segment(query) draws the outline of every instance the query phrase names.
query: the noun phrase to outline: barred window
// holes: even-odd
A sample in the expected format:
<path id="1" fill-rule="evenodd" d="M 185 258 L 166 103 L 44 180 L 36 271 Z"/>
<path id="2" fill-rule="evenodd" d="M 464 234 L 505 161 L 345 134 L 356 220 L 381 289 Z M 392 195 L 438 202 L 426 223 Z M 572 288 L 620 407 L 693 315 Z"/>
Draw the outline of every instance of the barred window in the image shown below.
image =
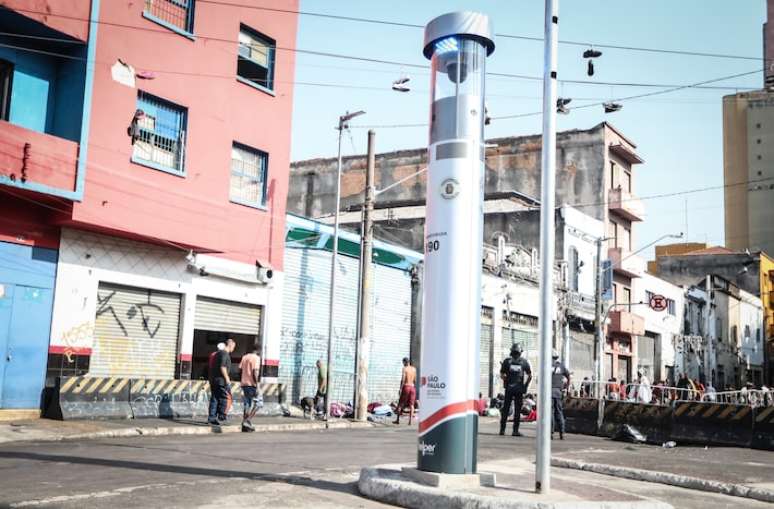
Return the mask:
<path id="1" fill-rule="evenodd" d="M 240 29 L 237 73 L 238 77 L 262 88 L 274 90 L 274 66 L 276 42 L 262 35 L 243 24 Z"/>
<path id="2" fill-rule="evenodd" d="M 230 186 L 230 200 L 239 203 L 254 206 L 264 206 L 266 197 L 266 177 L 268 162 L 268 154 L 234 142 L 232 149 L 231 175 Z"/>
<path id="3" fill-rule="evenodd" d="M 184 174 L 185 134 L 187 109 L 141 91 L 138 95 L 137 109 L 142 110 L 142 115 L 137 119 L 138 136 L 133 146 L 132 160 L 155 168 L 180 174 Z"/>
<path id="4" fill-rule="evenodd" d="M 145 0 L 145 14 L 148 18 L 174 29 L 178 29 L 184 32 L 193 33 L 193 26 L 194 0 Z"/>

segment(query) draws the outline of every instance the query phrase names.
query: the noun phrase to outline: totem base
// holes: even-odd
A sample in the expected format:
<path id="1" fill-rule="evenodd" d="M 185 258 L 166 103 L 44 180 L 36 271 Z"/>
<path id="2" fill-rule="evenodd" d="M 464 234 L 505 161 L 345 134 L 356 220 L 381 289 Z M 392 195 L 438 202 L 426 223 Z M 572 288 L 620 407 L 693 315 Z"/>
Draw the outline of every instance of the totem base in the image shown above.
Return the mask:
<path id="1" fill-rule="evenodd" d="M 495 473 L 461 474 L 449 474 L 423 471 L 416 468 L 408 467 L 402 467 L 402 474 L 407 478 L 417 483 L 442 489 L 469 489 L 481 487 L 495 487 Z"/>

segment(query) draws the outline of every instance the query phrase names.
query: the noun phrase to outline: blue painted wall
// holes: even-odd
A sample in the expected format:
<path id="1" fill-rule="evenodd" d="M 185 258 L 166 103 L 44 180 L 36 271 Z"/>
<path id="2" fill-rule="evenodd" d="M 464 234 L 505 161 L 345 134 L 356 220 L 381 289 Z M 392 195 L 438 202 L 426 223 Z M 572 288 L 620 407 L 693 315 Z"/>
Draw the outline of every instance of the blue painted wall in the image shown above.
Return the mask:
<path id="1" fill-rule="evenodd" d="M 0 408 L 40 408 L 42 391 L 44 386 L 49 342 L 57 259 L 57 250 L 0 242 Z"/>
<path id="2" fill-rule="evenodd" d="M 85 62 L 81 60 L 65 59 L 22 50 L 0 47 L 0 57 L 14 64 L 9 122 L 36 131 L 51 134 L 75 141 L 79 140 L 83 100 L 85 69 Z M 70 54 L 80 58 L 85 57 L 85 48 L 75 48 Z M 61 52 L 61 48 L 50 51 Z M 0 42 L 6 42 L 1 37 Z"/>

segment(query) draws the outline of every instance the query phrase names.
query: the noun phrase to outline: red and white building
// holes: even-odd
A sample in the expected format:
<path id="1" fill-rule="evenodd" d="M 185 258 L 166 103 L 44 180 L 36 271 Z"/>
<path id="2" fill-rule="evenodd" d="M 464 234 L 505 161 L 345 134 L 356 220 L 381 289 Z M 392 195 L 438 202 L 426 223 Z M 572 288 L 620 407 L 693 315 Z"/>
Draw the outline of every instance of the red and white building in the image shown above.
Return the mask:
<path id="1" fill-rule="evenodd" d="M 238 339 L 235 359 L 256 342 L 262 349 L 268 383 L 278 373 L 284 239 L 297 23 L 297 1 L 199 2 L 192 0 L 157 0 L 146 2 L 8 0 L 0 25 L 31 36 L 46 36 L 45 46 L 22 39 L 29 47 L 8 53 L 0 43 L 0 80 L 10 76 L 12 93 L 1 96 L 0 144 L 6 147 L 0 161 L 0 239 L 4 244 L 51 249 L 56 265 L 46 344 L 48 377 L 79 374 L 171 378 L 201 378 L 208 353 L 227 337 Z M 47 71 L 45 110 L 32 117 L 18 104 L 38 104 L 27 92 L 42 84 L 28 76 L 32 64 Z"/>

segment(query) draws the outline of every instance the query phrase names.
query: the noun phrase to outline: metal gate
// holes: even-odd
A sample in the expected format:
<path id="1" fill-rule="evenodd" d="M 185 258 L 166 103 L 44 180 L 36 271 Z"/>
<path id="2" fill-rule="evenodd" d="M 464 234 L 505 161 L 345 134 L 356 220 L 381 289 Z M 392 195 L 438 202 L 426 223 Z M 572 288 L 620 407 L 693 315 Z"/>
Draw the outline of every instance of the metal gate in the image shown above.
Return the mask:
<path id="1" fill-rule="evenodd" d="M 482 307 L 481 312 L 480 345 L 480 391 L 484 397 L 493 397 L 493 365 L 495 361 L 493 358 L 493 309 L 488 307 Z"/>
<path id="2" fill-rule="evenodd" d="M 177 294 L 105 283 L 100 283 L 98 287 L 94 345 L 90 363 L 89 375 L 160 378 L 174 378 L 175 367 L 178 345 L 181 296 Z"/>
<path id="3" fill-rule="evenodd" d="M 195 329 L 246 334 L 260 337 L 261 332 L 262 306 L 229 301 L 199 296 L 196 301 L 194 324 Z"/>

